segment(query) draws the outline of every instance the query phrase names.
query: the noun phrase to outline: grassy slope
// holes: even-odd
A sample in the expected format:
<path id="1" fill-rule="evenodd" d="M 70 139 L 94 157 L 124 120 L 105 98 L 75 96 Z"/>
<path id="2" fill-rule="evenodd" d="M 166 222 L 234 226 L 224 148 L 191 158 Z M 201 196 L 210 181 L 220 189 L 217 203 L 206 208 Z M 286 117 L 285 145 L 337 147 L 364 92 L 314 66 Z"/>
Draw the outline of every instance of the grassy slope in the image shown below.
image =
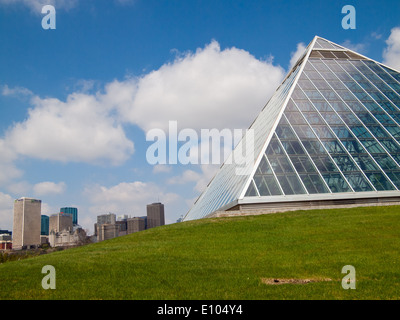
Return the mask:
<path id="1" fill-rule="evenodd" d="M 199 220 L 160 227 L 99 243 L 19 261 L 0 264 L 0 299 L 400 299 L 400 206 L 345 209 L 302 211 L 269 215 Z M 262 284 L 261 278 L 329 278 L 334 281 L 303 284 L 290 284 L 275 286 Z M 344 265 L 352 265 L 356 268 L 357 290 L 344 290 L 341 286 L 341 270 Z M 49 264 L 56 268 L 56 290 L 42 290 L 41 281 L 44 276 L 41 272 L 42 267 Z"/>

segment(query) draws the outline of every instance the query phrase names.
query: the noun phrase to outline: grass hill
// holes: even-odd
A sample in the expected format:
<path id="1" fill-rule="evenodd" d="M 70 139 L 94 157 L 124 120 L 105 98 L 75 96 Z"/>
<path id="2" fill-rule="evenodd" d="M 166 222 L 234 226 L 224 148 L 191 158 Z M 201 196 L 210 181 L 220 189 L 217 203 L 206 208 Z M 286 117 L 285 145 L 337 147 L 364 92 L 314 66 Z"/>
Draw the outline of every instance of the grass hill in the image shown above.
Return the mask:
<path id="1" fill-rule="evenodd" d="M 16 261 L 0 264 L 0 299 L 206 299 L 400 299 L 400 206 L 395 206 L 342 209 L 299 211 L 266 215 L 209 219 L 187 222 L 164 226 L 94 244 Z M 356 271 L 356 290 L 344 290 L 340 284 L 344 275 L 341 271 L 344 265 L 353 265 Z M 53 265 L 56 271 L 56 290 L 44 290 L 40 284 L 44 276 L 41 272 L 44 265 Z M 287 278 L 288 284 L 281 283 Z M 278 283 L 272 279 L 280 279 Z"/>

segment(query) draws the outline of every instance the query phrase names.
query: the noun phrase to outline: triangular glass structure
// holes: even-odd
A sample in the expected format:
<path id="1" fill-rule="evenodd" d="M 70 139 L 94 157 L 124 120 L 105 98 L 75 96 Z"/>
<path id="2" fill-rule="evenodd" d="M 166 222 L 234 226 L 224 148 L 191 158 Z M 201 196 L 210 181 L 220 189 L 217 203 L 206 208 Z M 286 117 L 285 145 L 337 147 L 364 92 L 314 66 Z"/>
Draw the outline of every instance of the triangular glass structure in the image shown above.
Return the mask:
<path id="1" fill-rule="evenodd" d="M 251 126 L 254 134 L 254 153 L 242 170 L 242 174 L 238 174 L 238 165 L 225 162 L 183 220 L 190 220 L 206 217 L 217 211 L 251 209 L 261 210 L 270 204 L 291 203 L 334 201 L 351 201 L 372 199 L 383 201 L 400 197 L 400 73 L 397 71 L 320 37 L 315 37 L 304 53 Z M 246 140 L 246 134 L 236 148 L 242 150 Z"/>

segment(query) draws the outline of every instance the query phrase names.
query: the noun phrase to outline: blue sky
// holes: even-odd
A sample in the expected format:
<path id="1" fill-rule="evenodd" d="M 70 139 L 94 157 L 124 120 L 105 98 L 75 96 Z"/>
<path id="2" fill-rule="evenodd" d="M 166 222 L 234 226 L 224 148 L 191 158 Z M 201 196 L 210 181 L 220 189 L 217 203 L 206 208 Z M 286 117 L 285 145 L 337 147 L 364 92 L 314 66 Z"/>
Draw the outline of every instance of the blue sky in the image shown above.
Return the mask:
<path id="1" fill-rule="evenodd" d="M 168 132 L 169 121 L 177 121 L 179 128 L 204 129 L 244 129 L 248 127 L 280 83 L 296 58 L 316 35 L 349 47 L 373 59 L 400 69 L 400 1 L 274 1 L 114 0 L 0 0 L 0 177 L 0 228 L 12 229 L 13 199 L 25 196 L 41 199 L 43 203 L 42 214 L 51 214 L 66 206 L 78 206 L 80 224 L 91 232 L 97 215 L 111 212 L 133 216 L 145 215 L 145 204 L 157 201 L 165 203 L 167 223 L 174 222 L 189 209 L 192 203 L 212 177 L 219 165 L 191 165 L 175 164 L 154 166 L 147 162 L 146 152 L 152 142 L 146 141 L 146 133 L 154 127 Z M 41 7 L 50 3 L 56 8 L 56 30 L 44 30 L 41 25 L 42 18 Z M 356 30 L 342 29 L 342 6 L 352 4 L 356 10 Z"/>

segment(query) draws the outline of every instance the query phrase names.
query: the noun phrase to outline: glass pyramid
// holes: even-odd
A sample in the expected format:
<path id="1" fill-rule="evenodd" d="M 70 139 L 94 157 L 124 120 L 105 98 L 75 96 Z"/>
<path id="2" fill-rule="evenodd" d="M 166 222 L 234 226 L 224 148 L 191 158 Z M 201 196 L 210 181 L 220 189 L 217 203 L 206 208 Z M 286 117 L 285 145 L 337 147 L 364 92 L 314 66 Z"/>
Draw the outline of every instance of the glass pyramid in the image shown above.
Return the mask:
<path id="1" fill-rule="evenodd" d="M 244 174 L 238 174 L 238 165 L 229 162 L 224 164 L 184 218 L 188 220 L 203 218 L 215 212 L 269 203 L 290 202 L 377 198 L 388 199 L 400 196 L 400 73 L 397 71 L 320 37 L 315 37 L 273 96 L 250 127 L 254 133 L 254 155 L 243 169 Z M 246 141 L 246 134 L 236 148 L 242 148 Z"/>

